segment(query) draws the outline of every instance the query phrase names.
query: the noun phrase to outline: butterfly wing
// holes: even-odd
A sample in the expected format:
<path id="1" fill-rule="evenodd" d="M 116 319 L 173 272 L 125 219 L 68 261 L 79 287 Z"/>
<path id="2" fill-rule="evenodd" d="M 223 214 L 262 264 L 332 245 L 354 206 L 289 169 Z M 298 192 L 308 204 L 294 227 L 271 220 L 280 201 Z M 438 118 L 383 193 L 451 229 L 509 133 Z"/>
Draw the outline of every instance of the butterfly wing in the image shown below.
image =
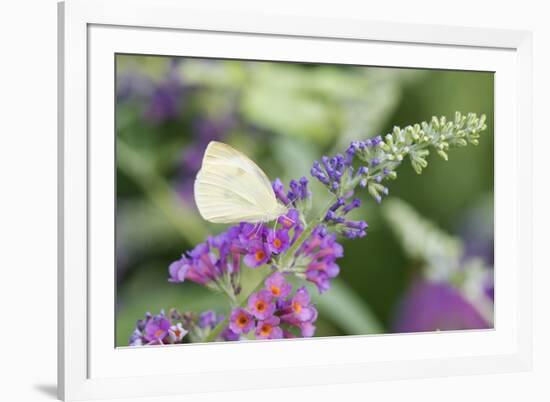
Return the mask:
<path id="1" fill-rule="evenodd" d="M 280 208 L 277 201 L 269 180 L 263 171 L 251 160 L 243 154 L 228 145 L 219 142 L 211 141 L 205 152 L 201 169 L 197 175 L 194 186 L 195 201 L 202 217 L 206 220 L 216 223 L 233 223 L 242 221 L 253 222 L 265 221 L 274 216 Z"/>

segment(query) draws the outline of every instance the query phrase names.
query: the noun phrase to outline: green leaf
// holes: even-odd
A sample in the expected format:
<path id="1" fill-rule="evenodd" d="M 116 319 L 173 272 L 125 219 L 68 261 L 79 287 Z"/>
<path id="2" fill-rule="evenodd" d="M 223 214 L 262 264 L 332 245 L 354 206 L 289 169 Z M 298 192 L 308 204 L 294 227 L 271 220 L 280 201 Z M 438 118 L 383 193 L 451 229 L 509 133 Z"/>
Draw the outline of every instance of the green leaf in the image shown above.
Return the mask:
<path id="1" fill-rule="evenodd" d="M 325 145 L 338 131 L 338 115 L 327 105 L 314 98 L 303 94 L 278 91 L 274 91 L 269 86 L 255 85 L 244 92 L 241 105 L 241 110 L 246 119 L 252 123 L 280 134 L 295 137 L 309 138 Z"/>
<path id="2" fill-rule="evenodd" d="M 385 332 L 382 325 L 369 307 L 356 292 L 343 281 L 337 279 L 332 282 L 331 289 L 320 296 L 315 288 L 311 292 L 313 301 L 317 305 L 320 316 L 331 321 L 343 330 L 347 335 L 356 335 L 377 334 Z"/>
<path id="3" fill-rule="evenodd" d="M 438 228 L 434 223 L 424 218 L 405 202 L 394 197 L 385 201 L 382 207 L 382 214 L 399 240 L 406 254 L 412 259 L 427 263 L 427 275 L 433 279 L 449 278 L 458 268 L 463 251 L 463 246 L 461 241 Z"/>
<path id="4" fill-rule="evenodd" d="M 217 90 L 239 90 L 243 84 L 246 78 L 245 63 L 237 61 L 221 61 L 213 63 L 209 60 L 187 60 L 179 66 L 179 70 L 183 81 L 188 84 L 204 85 Z"/>

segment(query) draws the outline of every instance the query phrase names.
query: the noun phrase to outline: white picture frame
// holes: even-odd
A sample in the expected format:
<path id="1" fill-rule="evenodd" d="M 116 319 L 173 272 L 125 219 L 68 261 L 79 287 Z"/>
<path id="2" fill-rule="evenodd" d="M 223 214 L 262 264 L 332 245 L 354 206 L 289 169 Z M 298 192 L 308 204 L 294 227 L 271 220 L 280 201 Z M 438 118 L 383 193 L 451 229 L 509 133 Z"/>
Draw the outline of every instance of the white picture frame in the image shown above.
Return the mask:
<path id="1" fill-rule="evenodd" d="M 70 0 L 59 4 L 59 298 L 58 393 L 63 400 L 157 396 L 183 393 L 368 381 L 375 380 L 528 370 L 531 366 L 531 101 L 531 36 L 530 32 L 351 20 L 326 20 L 294 16 L 259 15 L 191 10 L 177 0 Z M 243 343 L 115 350 L 113 342 L 113 253 L 113 164 L 96 162 L 113 160 L 113 102 L 106 102 L 113 95 L 113 57 L 116 52 L 302 61 L 317 61 L 391 66 L 495 70 L 495 213 L 496 319 L 495 330 L 334 338 L 262 343 Z M 284 363 L 292 355 L 292 364 Z"/>

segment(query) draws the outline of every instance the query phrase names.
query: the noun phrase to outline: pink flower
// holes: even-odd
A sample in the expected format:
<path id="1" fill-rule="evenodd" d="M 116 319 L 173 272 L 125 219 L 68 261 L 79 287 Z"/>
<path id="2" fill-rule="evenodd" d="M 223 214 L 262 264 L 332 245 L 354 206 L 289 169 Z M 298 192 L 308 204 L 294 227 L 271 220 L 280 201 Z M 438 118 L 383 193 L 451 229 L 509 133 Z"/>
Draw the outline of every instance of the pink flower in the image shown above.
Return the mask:
<path id="1" fill-rule="evenodd" d="M 264 320 L 258 322 L 255 333 L 257 339 L 278 339 L 283 338 L 283 330 L 278 326 L 280 322 L 280 318 L 272 316 Z"/>
<path id="2" fill-rule="evenodd" d="M 273 297 L 282 299 L 287 297 L 291 293 L 292 287 L 286 280 L 283 274 L 279 272 L 275 272 L 275 273 L 268 277 L 265 282 L 265 289 L 270 292 Z"/>
<path id="3" fill-rule="evenodd" d="M 254 326 L 254 320 L 252 315 L 248 313 L 245 309 L 237 308 L 232 313 L 230 317 L 230 321 L 229 328 L 234 334 L 245 334 L 249 332 Z"/>
<path id="4" fill-rule="evenodd" d="M 279 254 L 287 250 L 289 246 L 289 238 L 288 231 L 284 229 L 278 230 L 270 230 L 268 233 L 267 240 L 268 246 L 271 252 Z"/>
<path id="5" fill-rule="evenodd" d="M 164 337 L 167 337 L 171 324 L 169 320 L 163 315 L 165 314 L 160 314 L 150 319 L 145 326 L 144 331 L 144 337 L 146 341 L 150 344 L 163 344 Z"/>
<path id="6" fill-rule="evenodd" d="M 262 290 L 258 292 L 251 295 L 248 302 L 248 310 L 258 319 L 263 320 L 271 316 L 275 309 L 275 305 L 272 301 L 272 293 L 266 290 Z"/>
<path id="7" fill-rule="evenodd" d="M 269 260 L 271 256 L 271 252 L 262 241 L 252 241 L 248 249 L 248 254 L 244 258 L 244 263 L 251 268 L 255 268 L 264 264 Z"/>
<path id="8" fill-rule="evenodd" d="M 296 293 L 286 305 L 284 309 L 284 313 L 281 317 L 282 320 L 295 325 L 301 323 L 314 321 L 317 317 L 317 311 L 310 303 L 310 296 L 305 287 L 298 289 Z"/>

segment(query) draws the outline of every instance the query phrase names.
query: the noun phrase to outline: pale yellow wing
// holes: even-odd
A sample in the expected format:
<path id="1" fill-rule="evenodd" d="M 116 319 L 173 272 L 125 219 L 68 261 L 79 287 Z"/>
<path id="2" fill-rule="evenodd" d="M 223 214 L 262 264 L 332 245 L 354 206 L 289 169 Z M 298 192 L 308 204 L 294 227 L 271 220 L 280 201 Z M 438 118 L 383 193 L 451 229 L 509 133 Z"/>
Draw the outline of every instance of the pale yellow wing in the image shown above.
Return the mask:
<path id="1" fill-rule="evenodd" d="M 198 173 L 195 181 L 194 190 L 195 200 L 200 213 L 204 219 L 215 223 L 260 222 L 272 219 L 278 215 L 281 209 L 277 201 L 269 180 L 263 171 L 251 160 L 245 155 L 223 143 L 212 141 L 208 146 L 204 155 L 201 169 Z"/>

